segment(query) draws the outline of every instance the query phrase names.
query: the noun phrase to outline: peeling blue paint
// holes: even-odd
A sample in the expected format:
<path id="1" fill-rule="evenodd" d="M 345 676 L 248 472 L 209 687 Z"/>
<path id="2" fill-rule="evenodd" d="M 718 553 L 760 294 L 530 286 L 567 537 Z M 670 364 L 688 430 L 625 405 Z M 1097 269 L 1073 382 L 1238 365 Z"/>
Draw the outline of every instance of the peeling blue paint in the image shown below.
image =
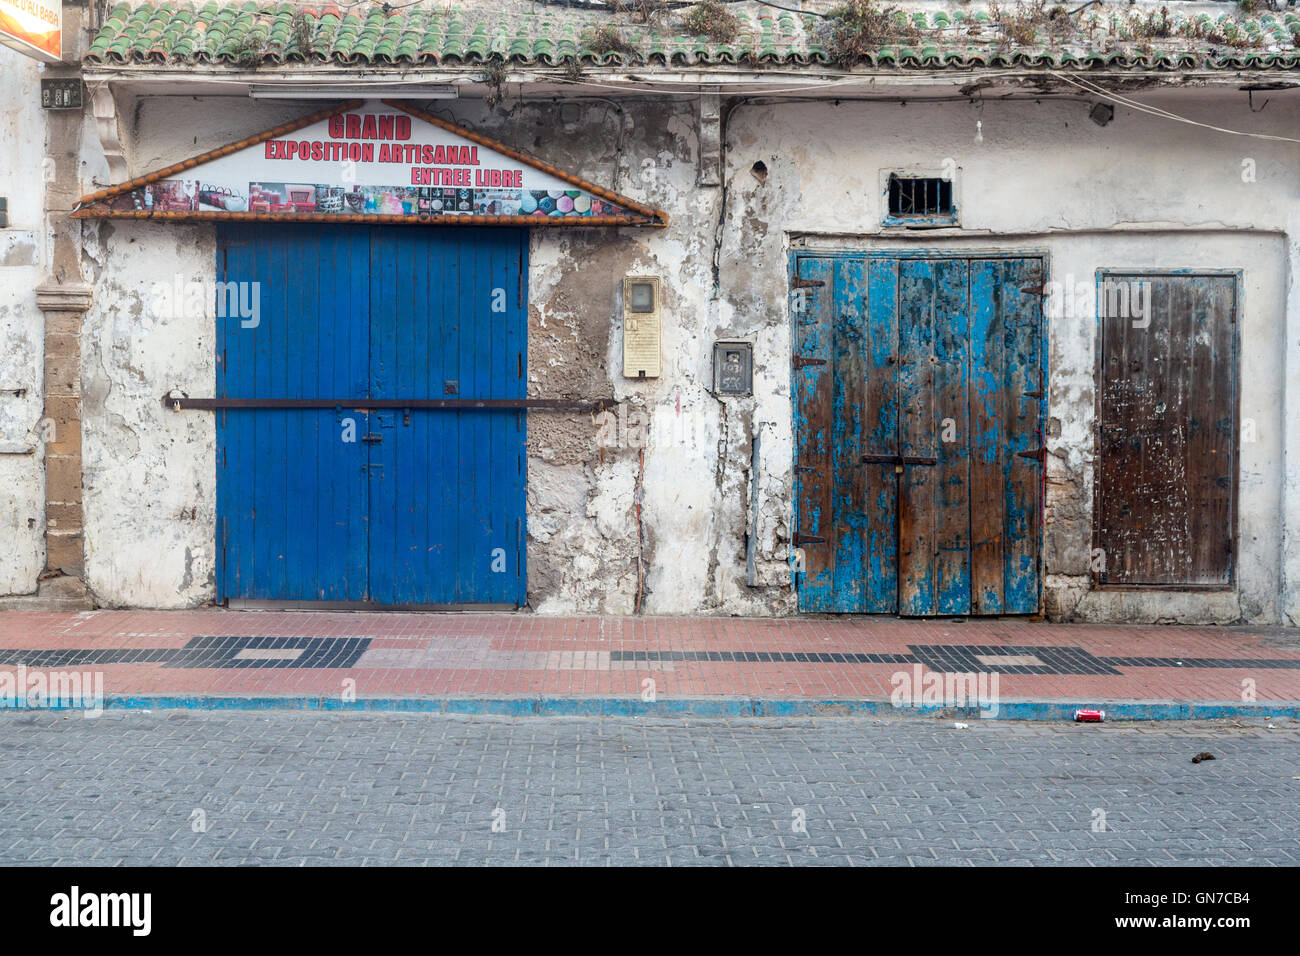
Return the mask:
<path id="1" fill-rule="evenodd" d="M 421 713 L 468 716 L 615 717 L 670 717 L 716 719 L 758 717 L 787 718 L 795 717 L 958 718 L 1034 721 L 1072 721 L 1075 709 L 1100 708 L 1106 711 L 1107 722 L 1128 721 L 1279 719 L 1300 720 L 1300 700 L 1252 704 L 1230 701 L 1040 700 L 1002 700 L 993 714 L 980 708 L 898 707 L 885 698 L 839 698 L 685 697 L 645 701 L 635 697 L 362 697 L 348 702 L 336 697 L 291 696 L 125 695 L 107 697 L 103 706 L 106 711 L 168 711 L 172 710 Z M 0 708 L 0 713 L 32 713 L 34 709 Z M 80 707 L 48 709 L 68 713 L 82 712 Z"/>

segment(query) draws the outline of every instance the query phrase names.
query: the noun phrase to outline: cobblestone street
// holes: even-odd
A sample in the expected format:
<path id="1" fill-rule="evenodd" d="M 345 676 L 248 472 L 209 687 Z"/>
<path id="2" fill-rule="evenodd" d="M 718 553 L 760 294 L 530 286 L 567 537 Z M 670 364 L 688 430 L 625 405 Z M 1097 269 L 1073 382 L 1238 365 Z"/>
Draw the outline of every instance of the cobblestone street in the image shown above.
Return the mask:
<path id="1" fill-rule="evenodd" d="M 1293 724 L 1169 723 L 1086 725 L 977 721 L 961 730 L 950 720 L 706 720 L 526 718 L 183 711 L 111 713 L 94 720 L 48 712 L 0 716 L 0 862 L 7 864 L 625 864 L 734 865 L 1215 864 L 1294 865 L 1300 862 L 1300 730 Z M 1194 764 L 1191 757 L 1207 750 L 1217 759 Z"/>

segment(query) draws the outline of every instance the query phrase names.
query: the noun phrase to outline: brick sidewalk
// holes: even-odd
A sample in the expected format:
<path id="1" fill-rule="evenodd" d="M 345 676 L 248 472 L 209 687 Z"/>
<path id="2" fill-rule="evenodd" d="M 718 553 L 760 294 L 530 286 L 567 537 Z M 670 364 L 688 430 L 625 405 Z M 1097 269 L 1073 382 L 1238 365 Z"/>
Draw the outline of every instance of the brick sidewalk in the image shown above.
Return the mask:
<path id="1" fill-rule="evenodd" d="M 998 672 L 1000 699 L 1034 701 L 1181 701 L 1242 703 L 1248 680 L 1258 702 L 1300 702 L 1300 634 L 1274 629 L 1061 625 L 1014 619 L 957 622 L 866 618 L 804 619 L 556 617 L 507 614 L 314 613 L 206 609 L 189 611 L 0 612 L 0 668 L 101 671 L 107 697 L 177 697 L 340 698 L 353 680 L 358 699 L 547 697 L 642 700 L 643 680 L 652 677 L 657 698 L 888 700 L 895 674 Z"/>

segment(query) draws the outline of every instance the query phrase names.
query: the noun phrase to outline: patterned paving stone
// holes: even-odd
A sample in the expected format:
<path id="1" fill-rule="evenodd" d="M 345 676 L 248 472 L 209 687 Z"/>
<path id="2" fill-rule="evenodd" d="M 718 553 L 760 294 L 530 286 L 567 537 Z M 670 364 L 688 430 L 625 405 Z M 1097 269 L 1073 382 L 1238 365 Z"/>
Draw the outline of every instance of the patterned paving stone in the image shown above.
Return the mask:
<path id="1" fill-rule="evenodd" d="M 1058 725 L 982 722 L 958 731 L 952 721 L 829 719 L 788 721 L 520 718 L 174 711 L 66 718 L 54 713 L 0 716 L 0 864 L 307 865 L 463 864 L 578 865 L 944 865 L 1294 865 L 1300 858 L 1300 725 L 1242 727 L 1227 723 Z M 1218 759 L 1192 765 L 1190 756 L 1206 749 Z"/>

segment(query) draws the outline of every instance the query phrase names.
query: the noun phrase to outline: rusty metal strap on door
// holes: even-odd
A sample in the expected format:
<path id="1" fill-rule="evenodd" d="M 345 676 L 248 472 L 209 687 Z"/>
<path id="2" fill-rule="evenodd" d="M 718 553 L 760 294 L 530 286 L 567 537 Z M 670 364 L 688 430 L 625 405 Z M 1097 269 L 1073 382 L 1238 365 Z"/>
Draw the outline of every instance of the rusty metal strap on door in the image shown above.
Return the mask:
<path id="1" fill-rule="evenodd" d="M 860 456 L 860 462 L 866 464 L 883 464 L 899 466 L 912 465 L 933 466 L 938 464 L 937 458 L 931 457 L 922 457 L 891 455 L 868 454 Z"/>
<path id="2" fill-rule="evenodd" d="M 348 409 L 361 410 L 384 409 L 479 410 L 501 409 L 514 410 L 598 412 L 615 408 L 617 403 L 613 398 L 591 400 L 569 399 L 431 399 L 424 398 L 392 399 L 354 398 L 332 399 L 188 398 L 167 395 L 161 400 L 164 406 L 174 411 L 237 409 L 241 410 L 274 409 Z"/>

